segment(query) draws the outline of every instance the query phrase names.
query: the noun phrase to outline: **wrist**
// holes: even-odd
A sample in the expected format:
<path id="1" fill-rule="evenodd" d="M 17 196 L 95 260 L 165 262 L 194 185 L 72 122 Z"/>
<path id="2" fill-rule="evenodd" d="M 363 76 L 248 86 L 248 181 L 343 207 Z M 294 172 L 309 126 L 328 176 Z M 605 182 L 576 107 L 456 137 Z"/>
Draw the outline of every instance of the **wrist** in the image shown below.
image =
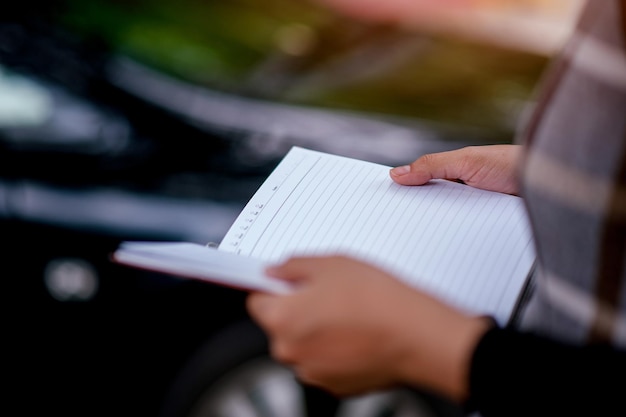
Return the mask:
<path id="1" fill-rule="evenodd" d="M 398 372 L 403 383 L 435 392 L 461 404 L 465 403 L 469 397 L 469 386 L 471 365 L 473 354 L 479 342 L 484 335 L 494 324 L 492 320 L 485 317 L 468 316 L 454 310 L 448 310 L 439 315 L 438 319 L 433 321 L 431 331 L 425 333 L 421 332 L 409 333 L 403 357 L 399 362 L 400 366 Z"/>
<path id="2" fill-rule="evenodd" d="M 495 325 L 494 321 L 490 318 L 482 316 L 475 316 L 473 317 L 466 317 L 465 323 L 459 328 L 454 336 L 450 346 L 448 362 L 450 377 L 448 390 L 446 393 L 451 399 L 461 404 L 463 404 L 468 401 L 470 394 L 470 375 L 473 356 L 478 345 L 483 336 Z"/>

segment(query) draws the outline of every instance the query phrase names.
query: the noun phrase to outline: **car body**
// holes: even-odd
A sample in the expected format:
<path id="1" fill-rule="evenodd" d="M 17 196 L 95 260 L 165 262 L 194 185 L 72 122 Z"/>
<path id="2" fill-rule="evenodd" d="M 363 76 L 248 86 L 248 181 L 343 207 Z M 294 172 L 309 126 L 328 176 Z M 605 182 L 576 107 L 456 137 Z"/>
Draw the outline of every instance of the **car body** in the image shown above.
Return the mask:
<path id="1" fill-rule="evenodd" d="M 326 393 L 299 384 L 289 370 L 269 359 L 265 337 L 248 318 L 242 291 L 113 264 L 110 256 L 120 242 L 127 240 L 162 240 L 218 243 L 250 196 L 291 146 L 301 146 L 390 165 L 404 164 L 421 155 L 481 142 L 482 131 L 438 122 L 307 104 L 216 88 L 176 76 L 111 48 L 109 42 L 80 37 L 26 8 L 0 21 L 0 218 L 3 240 L 3 268 L 10 300 L 9 356 L 16 370 L 10 374 L 13 398 L 23 415 L 38 412 L 68 415 L 199 416 L 203 415 L 260 415 L 269 402 L 276 415 L 330 415 L 361 417 L 383 409 L 401 415 L 402 404 L 413 401 L 407 409 L 451 410 L 427 394 L 388 393 L 340 404 Z M 243 403 L 249 408 L 237 414 Z"/>

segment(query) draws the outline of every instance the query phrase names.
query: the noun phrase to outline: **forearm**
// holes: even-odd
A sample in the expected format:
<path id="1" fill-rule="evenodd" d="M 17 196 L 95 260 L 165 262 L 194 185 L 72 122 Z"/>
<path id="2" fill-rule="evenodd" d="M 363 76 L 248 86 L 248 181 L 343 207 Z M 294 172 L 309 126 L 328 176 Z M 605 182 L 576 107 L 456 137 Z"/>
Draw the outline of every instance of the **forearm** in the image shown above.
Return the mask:
<path id="1" fill-rule="evenodd" d="M 475 350 L 470 367 L 470 396 L 469 407 L 480 412 L 484 417 L 505 415 L 509 416 L 602 415 L 626 415 L 626 351 L 621 351 L 605 346 L 576 347 L 559 343 L 543 338 L 510 330 L 494 328 L 485 334 Z"/>

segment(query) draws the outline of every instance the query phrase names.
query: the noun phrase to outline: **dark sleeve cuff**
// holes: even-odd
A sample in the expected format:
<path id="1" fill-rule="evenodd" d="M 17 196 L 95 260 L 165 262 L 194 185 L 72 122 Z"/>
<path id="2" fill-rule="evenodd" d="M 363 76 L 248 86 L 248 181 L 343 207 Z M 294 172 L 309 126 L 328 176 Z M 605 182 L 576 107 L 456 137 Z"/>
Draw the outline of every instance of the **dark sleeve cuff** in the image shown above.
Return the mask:
<path id="1" fill-rule="evenodd" d="M 481 339 L 473 355 L 470 370 L 470 396 L 467 405 L 468 411 L 478 411 L 483 417 L 498 416 L 518 416 L 590 415 L 626 415 L 626 403 L 625 398 L 626 352 L 605 345 L 584 347 L 568 345 L 530 334 L 494 326 Z"/>

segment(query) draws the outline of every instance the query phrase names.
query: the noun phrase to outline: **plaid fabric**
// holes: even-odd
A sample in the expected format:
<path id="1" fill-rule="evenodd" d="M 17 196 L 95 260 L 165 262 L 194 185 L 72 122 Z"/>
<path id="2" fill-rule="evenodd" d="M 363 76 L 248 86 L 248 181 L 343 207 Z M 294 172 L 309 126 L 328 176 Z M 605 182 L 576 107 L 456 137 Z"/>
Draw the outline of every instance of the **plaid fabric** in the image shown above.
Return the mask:
<path id="1" fill-rule="evenodd" d="M 538 260 L 535 291 L 526 309 L 523 325 L 542 334 L 575 343 L 609 343 L 619 346 L 626 345 L 626 0 L 590 0 L 583 11 L 575 33 L 545 78 L 532 117 L 517 141 L 527 144 L 522 179 L 522 191 L 535 232 Z"/>

